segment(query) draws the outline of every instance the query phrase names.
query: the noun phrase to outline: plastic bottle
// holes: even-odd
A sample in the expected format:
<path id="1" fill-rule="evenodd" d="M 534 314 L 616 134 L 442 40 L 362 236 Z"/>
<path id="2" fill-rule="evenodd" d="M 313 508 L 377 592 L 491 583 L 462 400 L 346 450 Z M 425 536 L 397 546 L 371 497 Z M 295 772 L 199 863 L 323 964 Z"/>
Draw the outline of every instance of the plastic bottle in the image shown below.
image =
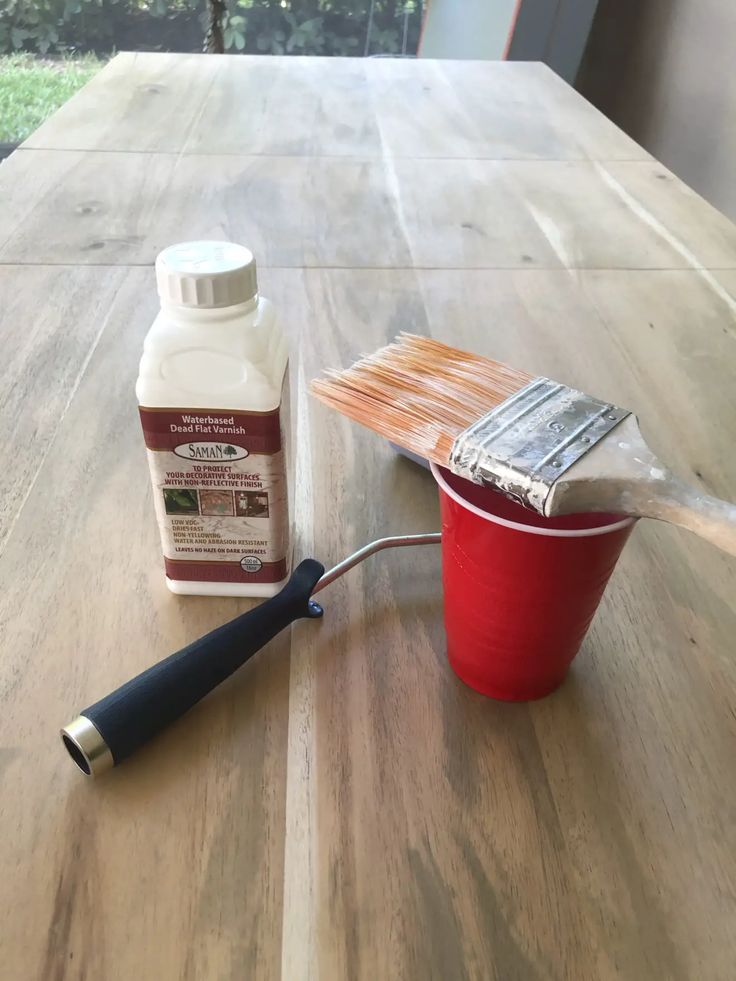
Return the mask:
<path id="1" fill-rule="evenodd" d="M 270 302 L 258 294 L 255 258 L 249 250 L 233 243 L 200 241 L 175 245 L 162 251 L 155 262 L 161 309 L 146 338 L 136 389 L 148 457 L 168 587 L 175 593 L 264 597 L 277 593 L 287 577 L 288 509 L 282 423 L 288 355 L 286 342 Z"/>

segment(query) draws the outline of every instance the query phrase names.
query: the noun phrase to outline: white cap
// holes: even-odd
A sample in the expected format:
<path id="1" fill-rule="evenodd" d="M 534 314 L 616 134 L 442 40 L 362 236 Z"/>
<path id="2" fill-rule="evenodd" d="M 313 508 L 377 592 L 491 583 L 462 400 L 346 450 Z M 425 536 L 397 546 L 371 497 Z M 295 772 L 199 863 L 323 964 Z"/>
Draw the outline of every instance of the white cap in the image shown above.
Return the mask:
<path id="1" fill-rule="evenodd" d="M 245 302 L 258 295 L 255 257 L 248 249 L 235 243 L 212 241 L 194 241 L 171 246 L 163 250 L 156 259 L 156 273 L 159 296 L 163 301 L 189 307 L 215 308 L 229 306 Z"/>

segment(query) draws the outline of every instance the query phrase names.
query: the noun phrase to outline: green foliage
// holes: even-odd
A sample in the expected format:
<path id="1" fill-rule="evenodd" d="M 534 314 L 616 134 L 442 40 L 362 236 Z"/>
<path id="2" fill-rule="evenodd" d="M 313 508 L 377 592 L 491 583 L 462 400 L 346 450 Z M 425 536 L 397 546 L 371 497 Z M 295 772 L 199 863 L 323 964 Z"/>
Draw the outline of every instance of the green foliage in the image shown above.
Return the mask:
<path id="1" fill-rule="evenodd" d="M 256 40 L 257 48 L 260 53 L 264 53 L 276 55 L 283 55 L 285 52 L 286 32 L 278 27 L 272 26 L 265 26 L 259 33 Z"/>
<path id="2" fill-rule="evenodd" d="M 234 49 L 241 51 L 245 48 L 246 40 L 246 21 L 245 17 L 239 14 L 234 14 L 229 11 L 225 14 L 223 38 L 226 50 Z"/>
<path id="3" fill-rule="evenodd" d="M 415 52 L 423 7 L 420 0 L 356 0 L 227 0 L 228 7 L 222 23 L 225 48 L 233 52 L 308 55 L 336 55 L 391 54 L 400 52 L 406 38 L 406 52 Z M 0 51 L 24 50 L 38 53 L 88 50 L 107 53 L 117 47 L 172 50 L 200 50 L 203 32 L 201 25 L 206 22 L 206 0 L 0 0 Z"/>
<path id="4" fill-rule="evenodd" d="M 325 31 L 325 42 L 331 55 L 346 57 L 359 55 L 359 50 L 360 39 L 356 36 L 342 36 L 332 31 Z"/>
<path id="5" fill-rule="evenodd" d="M 321 55 L 324 49 L 325 39 L 322 27 L 323 17 L 315 17 L 301 21 L 291 11 L 287 11 L 283 14 L 292 30 L 286 42 L 286 52 L 307 55 Z"/>
<path id="6" fill-rule="evenodd" d="M 85 51 L 109 52 L 119 45 L 118 35 L 125 36 L 130 23 L 150 24 L 154 22 L 180 19 L 199 13 L 203 6 L 203 0 L 0 0 L 0 53 L 23 50 L 44 55 L 48 52 L 61 53 L 78 50 Z"/>
<path id="7" fill-rule="evenodd" d="M 394 54 L 401 51 L 406 27 L 406 53 L 415 53 L 420 28 L 422 8 L 421 0 L 374 0 L 372 22 L 370 22 L 371 0 L 261 0 L 229 0 L 230 9 L 239 8 L 245 19 L 247 39 L 244 49 L 248 52 L 275 54 L 330 55 Z M 225 37 L 226 48 L 236 47 Z"/>
<path id="8" fill-rule="evenodd" d="M 374 49 L 382 53 L 395 54 L 400 50 L 399 33 L 396 28 L 387 28 L 385 29 L 376 29 L 372 32 L 371 41 Z"/>
<path id="9" fill-rule="evenodd" d="M 0 18 L 0 50 L 17 51 L 27 45 L 44 54 L 59 41 L 57 26 L 65 8 L 66 0 L 6 0 L 6 6 Z"/>

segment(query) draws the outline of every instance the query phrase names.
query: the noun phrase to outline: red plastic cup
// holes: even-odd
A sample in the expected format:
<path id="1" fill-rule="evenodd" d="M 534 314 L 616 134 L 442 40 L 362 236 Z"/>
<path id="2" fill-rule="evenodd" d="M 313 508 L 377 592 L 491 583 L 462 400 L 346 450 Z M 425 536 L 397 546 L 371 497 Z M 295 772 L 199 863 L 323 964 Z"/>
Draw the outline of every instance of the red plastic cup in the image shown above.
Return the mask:
<path id="1" fill-rule="evenodd" d="M 633 527 L 635 519 L 611 514 L 577 514 L 548 519 L 515 503 L 490 488 L 479 486 L 432 464 L 432 472 L 439 486 L 442 524 L 442 571 L 448 658 L 456 674 L 471 688 L 494 698 L 513 702 L 542 698 L 560 686 L 594 616 L 610 576 Z"/>

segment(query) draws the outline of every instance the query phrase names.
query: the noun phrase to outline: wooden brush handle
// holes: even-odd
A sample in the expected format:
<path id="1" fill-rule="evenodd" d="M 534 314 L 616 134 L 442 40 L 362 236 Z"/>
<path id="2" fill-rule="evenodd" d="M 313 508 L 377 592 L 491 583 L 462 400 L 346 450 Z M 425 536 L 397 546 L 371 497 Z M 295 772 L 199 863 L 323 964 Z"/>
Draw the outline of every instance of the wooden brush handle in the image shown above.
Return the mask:
<path id="1" fill-rule="evenodd" d="M 643 516 L 660 519 L 687 529 L 731 555 L 736 556 L 736 505 L 704 494 L 673 475 L 668 475 L 668 479 L 653 486 L 651 497 L 639 493 L 637 503 L 637 513 Z"/>
<path id="2" fill-rule="evenodd" d="M 659 461 L 643 439 L 635 417 L 631 414 L 556 481 L 545 504 L 546 516 L 587 511 L 605 511 L 659 519 L 685 528 L 729 554 L 736 556 L 736 506 L 708 495 L 681 480 Z"/>

